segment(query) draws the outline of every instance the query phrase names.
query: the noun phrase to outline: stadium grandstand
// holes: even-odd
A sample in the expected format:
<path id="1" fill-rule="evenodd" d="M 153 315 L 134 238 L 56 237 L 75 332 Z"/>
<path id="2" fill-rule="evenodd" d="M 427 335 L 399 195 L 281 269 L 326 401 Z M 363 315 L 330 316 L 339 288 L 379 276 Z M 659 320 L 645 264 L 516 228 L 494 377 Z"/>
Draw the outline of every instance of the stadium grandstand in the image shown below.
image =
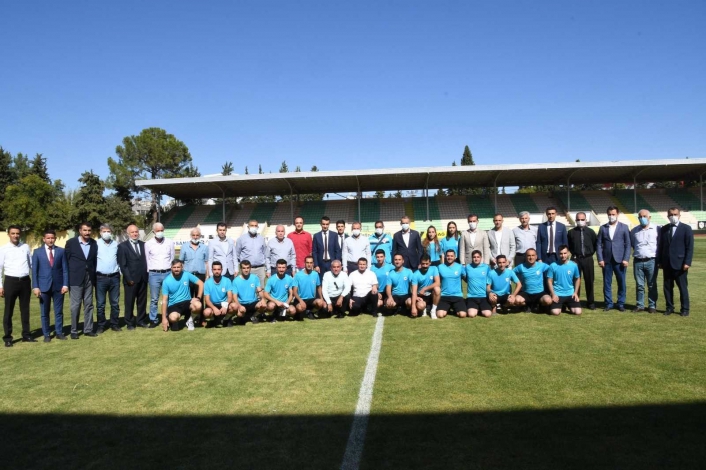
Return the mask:
<path id="1" fill-rule="evenodd" d="M 461 230 L 465 228 L 467 214 L 478 214 L 480 229 L 491 229 L 493 215 L 501 212 L 513 227 L 519 211 L 529 211 L 532 224 L 542 223 L 546 207 L 554 206 L 558 209 L 560 222 L 573 226 L 576 212 L 585 211 L 593 228 L 607 222 L 606 207 L 614 205 L 620 209 L 620 220 L 631 227 L 637 224 L 637 211 L 644 208 L 651 211 L 654 224 L 667 224 L 665 215 L 668 208 L 675 206 L 682 210 L 682 221 L 700 229 L 698 222 L 706 221 L 702 183 L 706 168 L 706 159 L 619 161 L 610 162 L 508 165 L 481 165 L 462 167 L 442 167 L 247 175 L 218 176 L 137 181 L 139 186 L 177 199 L 239 198 L 256 196 L 290 194 L 290 200 L 276 203 L 250 203 L 206 205 L 178 205 L 161 217 L 167 236 L 180 243 L 189 240 L 189 229 L 199 225 L 205 237 L 212 236 L 219 221 L 228 223 L 228 236 L 238 237 L 249 219 L 258 219 L 262 236 L 274 237 L 274 226 L 284 224 L 288 233 L 293 230 L 292 219 L 299 214 L 305 219 L 305 231 L 318 232 L 320 218 L 326 214 L 331 220 L 362 221 L 363 233 L 372 233 L 375 220 L 383 220 L 388 232 L 398 231 L 400 217 L 405 214 L 410 217 L 412 228 L 423 232 L 432 224 L 444 235 L 448 222 L 455 221 Z M 448 196 L 430 196 L 429 191 L 448 187 L 485 188 L 487 195 Z M 527 185 L 562 185 L 561 191 L 501 194 L 499 188 Z M 357 198 L 314 201 L 297 201 L 297 193 L 356 193 Z M 689 188 L 661 189 L 638 189 L 639 183 L 695 181 L 698 177 L 699 186 Z M 423 197 L 382 198 L 364 197 L 374 191 L 398 191 L 421 191 Z M 633 189 L 577 191 L 573 185 L 596 184 L 610 185 L 620 183 Z"/>

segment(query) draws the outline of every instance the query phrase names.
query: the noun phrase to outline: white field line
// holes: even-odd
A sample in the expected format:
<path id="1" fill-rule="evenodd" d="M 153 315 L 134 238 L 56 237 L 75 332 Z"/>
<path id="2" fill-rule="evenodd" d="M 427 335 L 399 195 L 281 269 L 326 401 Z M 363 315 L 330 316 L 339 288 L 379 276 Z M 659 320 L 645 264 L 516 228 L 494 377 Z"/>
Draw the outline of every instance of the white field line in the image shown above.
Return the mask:
<path id="1" fill-rule="evenodd" d="M 376 326 L 373 335 L 372 343 L 362 383 L 360 388 L 358 400 L 350 433 L 341 467 L 341 470 L 358 470 L 363 451 L 367 427 L 368 419 L 370 412 L 377 369 L 382 342 L 382 337 L 384 321 L 384 317 L 380 316 L 377 320 Z"/>

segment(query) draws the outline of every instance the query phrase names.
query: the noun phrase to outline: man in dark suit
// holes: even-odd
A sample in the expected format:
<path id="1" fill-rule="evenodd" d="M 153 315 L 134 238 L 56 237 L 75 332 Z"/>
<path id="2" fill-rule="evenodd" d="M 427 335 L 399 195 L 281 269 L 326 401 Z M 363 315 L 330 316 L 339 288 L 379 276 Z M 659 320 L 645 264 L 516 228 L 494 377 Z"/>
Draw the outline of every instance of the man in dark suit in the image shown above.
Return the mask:
<path id="1" fill-rule="evenodd" d="M 663 271 L 663 288 L 666 305 L 665 315 L 669 315 L 674 312 L 674 283 L 676 282 L 680 296 L 680 314 L 684 317 L 689 316 L 689 308 L 690 308 L 687 277 L 688 271 L 692 263 L 694 238 L 692 229 L 689 225 L 680 223 L 680 208 L 673 207 L 668 210 L 668 216 L 670 223 L 662 227 L 661 230 L 656 258 Z"/>
<path id="2" fill-rule="evenodd" d="M 319 274 L 322 280 L 325 273 L 330 271 L 330 264 L 332 260 L 342 260 L 342 252 L 337 241 L 338 235 L 329 231 L 330 219 L 328 216 L 323 216 L 320 222 L 322 230 L 313 235 L 312 253 L 315 269 Z"/>
<path id="3" fill-rule="evenodd" d="M 343 219 L 336 221 L 337 243 L 339 247 L 340 253 L 341 258 L 335 258 L 342 262 L 343 251 L 343 247 L 345 240 L 350 236 L 345 233 L 346 223 Z M 344 264 L 344 270 L 346 267 Z"/>
<path id="4" fill-rule="evenodd" d="M 536 248 L 538 260 L 548 265 L 558 261 L 557 248 L 562 245 L 569 245 L 566 226 L 560 222 L 556 222 L 557 210 L 555 207 L 551 206 L 546 209 L 545 213 L 547 220 L 538 226 Z"/>
<path id="5" fill-rule="evenodd" d="M 591 310 L 595 310 L 594 285 L 594 253 L 596 252 L 597 236 L 593 229 L 588 227 L 588 219 L 585 212 L 578 212 L 575 217 L 576 227 L 568 231 L 569 249 L 571 256 L 571 260 L 577 264 L 582 280 L 581 287 L 585 286 L 586 297 L 588 305 L 586 306 Z"/>
<path id="6" fill-rule="evenodd" d="M 68 269 L 71 318 L 71 339 L 78 339 L 78 319 L 82 303 L 84 308 L 84 336 L 96 337 L 97 333 L 93 332 L 93 288 L 96 282 L 97 253 L 98 249 L 96 241 L 91 238 L 92 225 L 84 221 L 79 228 L 79 235 L 67 241 L 65 248 L 65 256 Z"/>
<path id="7" fill-rule="evenodd" d="M 147 328 L 146 316 L 148 276 L 147 263 L 145 252 L 145 243 L 139 240 L 139 228 L 135 225 L 129 225 L 126 229 L 129 239 L 119 244 L 117 258 L 123 277 L 124 290 L 125 320 L 128 330 L 134 330 L 136 325 L 133 310 L 137 303 L 137 326 Z"/>
<path id="8" fill-rule="evenodd" d="M 50 342 L 50 310 L 53 299 L 55 322 L 55 338 L 66 341 L 63 331 L 63 312 L 64 296 L 68 289 L 69 282 L 68 271 L 65 266 L 64 248 L 55 247 L 56 234 L 54 230 L 45 230 L 43 238 L 44 245 L 34 250 L 32 258 L 32 274 L 33 292 L 40 302 L 40 313 L 42 330 L 44 337 L 44 342 Z"/>
<path id="9" fill-rule="evenodd" d="M 631 244 L 629 228 L 626 224 L 618 221 L 619 209 L 615 206 L 609 206 L 606 212 L 608 216 L 609 222 L 601 226 L 597 238 L 597 245 L 596 252 L 599 266 L 603 269 L 603 285 L 605 306 L 603 311 L 608 311 L 613 308 L 612 287 L 612 279 L 614 273 L 618 284 L 618 292 L 617 307 L 620 312 L 625 312 L 626 288 L 626 274 L 631 252 Z"/>
<path id="10" fill-rule="evenodd" d="M 404 260 L 404 266 L 414 271 L 419 270 L 421 256 L 425 253 L 421 242 L 421 238 L 419 232 L 410 229 L 410 218 L 406 215 L 402 217 L 400 222 L 401 230 L 395 233 L 393 237 L 392 253 L 393 259 L 396 254 L 400 254 Z"/>

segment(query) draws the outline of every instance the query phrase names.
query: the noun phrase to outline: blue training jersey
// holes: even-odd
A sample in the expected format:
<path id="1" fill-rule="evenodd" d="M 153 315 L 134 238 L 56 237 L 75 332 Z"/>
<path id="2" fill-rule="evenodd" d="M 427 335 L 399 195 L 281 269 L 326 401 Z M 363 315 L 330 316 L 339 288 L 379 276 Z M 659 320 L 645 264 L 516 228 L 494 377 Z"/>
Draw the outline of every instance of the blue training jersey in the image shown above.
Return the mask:
<path id="1" fill-rule="evenodd" d="M 182 272 L 178 280 L 170 273 L 164 280 L 162 284 L 162 295 L 168 295 L 168 306 L 174 305 L 178 303 L 191 300 L 190 283 L 196 283 L 200 280 L 191 273 L 186 272 Z"/>
<path id="2" fill-rule="evenodd" d="M 371 267 L 371 270 L 375 273 L 378 280 L 378 289 L 380 292 L 384 291 L 388 281 L 388 273 L 394 270 L 394 266 L 388 263 L 384 263 L 380 268 L 375 262 Z"/>
<path id="3" fill-rule="evenodd" d="M 211 301 L 214 305 L 219 306 L 221 302 L 226 302 L 228 299 L 228 292 L 232 292 L 232 284 L 230 279 L 222 276 L 219 283 L 215 283 L 214 277 L 211 277 L 205 281 L 204 290 L 204 296 L 208 295 Z"/>
<path id="4" fill-rule="evenodd" d="M 321 279 L 319 273 L 313 270 L 311 273 L 307 274 L 306 270 L 300 270 L 295 276 L 293 282 L 293 287 L 297 287 L 299 297 L 304 300 L 307 300 L 316 298 L 317 292 L 317 287 L 321 285 Z"/>
<path id="5" fill-rule="evenodd" d="M 413 273 L 409 268 L 404 268 L 399 272 L 394 269 L 388 273 L 388 284 L 392 286 L 392 295 L 396 295 L 400 296 L 409 294 L 410 290 L 410 285 Z"/>
<path id="6" fill-rule="evenodd" d="M 385 233 L 379 238 L 374 234 L 368 238 L 370 245 L 371 254 L 371 258 L 374 262 L 376 258 L 375 255 L 377 250 L 380 249 L 385 252 L 385 263 L 391 265 L 392 261 L 391 255 L 392 239 L 390 235 Z"/>
<path id="7" fill-rule="evenodd" d="M 440 261 L 443 255 L 442 250 L 440 244 L 432 243 L 426 246 L 425 251 L 430 257 L 431 262 Z M 437 250 L 438 247 L 438 252 Z"/>
<path id="8" fill-rule="evenodd" d="M 500 296 L 508 294 L 512 291 L 512 283 L 517 284 L 519 281 L 517 276 L 513 270 L 506 268 L 501 272 L 497 269 L 491 270 L 487 278 L 487 285 L 491 286 L 491 292 L 492 292 Z"/>
<path id="9" fill-rule="evenodd" d="M 463 273 L 463 267 L 458 263 L 455 262 L 451 265 L 442 264 L 438 267 L 441 284 L 441 296 L 446 296 L 463 297 L 461 280 Z"/>
<path id="10" fill-rule="evenodd" d="M 419 270 L 413 273 L 411 281 L 411 285 L 415 285 L 418 287 L 418 291 L 425 287 L 432 285 L 434 282 L 434 278 L 439 275 L 438 268 L 434 266 L 430 266 L 427 270 L 427 272 L 423 273 Z"/>
<path id="11" fill-rule="evenodd" d="M 580 278 L 579 268 L 575 262 L 568 260 L 565 264 L 552 263 L 547 271 L 547 279 L 553 279 L 553 287 L 555 295 L 562 297 L 574 295 L 574 280 Z"/>
<path id="12" fill-rule="evenodd" d="M 278 301 L 285 302 L 288 300 L 289 295 L 289 291 L 292 287 L 293 283 L 293 279 L 290 275 L 286 274 L 281 278 L 276 274 L 267 279 L 265 291 Z"/>
<path id="13" fill-rule="evenodd" d="M 486 264 L 482 263 L 476 266 L 472 264 L 467 264 L 464 269 L 464 274 L 467 284 L 467 298 L 485 298 L 487 294 L 486 289 L 488 273 L 492 269 Z"/>
<path id="14" fill-rule="evenodd" d="M 238 302 L 241 304 L 250 304 L 259 300 L 256 292 L 259 287 L 260 289 L 260 281 L 258 277 L 252 274 L 250 274 L 247 279 L 243 279 L 242 275 L 238 275 L 233 281 L 232 286 L 233 292 L 237 297 Z"/>
<path id="15" fill-rule="evenodd" d="M 445 254 L 448 250 L 453 249 L 456 254 L 456 258 L 460 257 L 459 256 L 458 251 L 459 240 L 455 238 L 447 238 L 445 237 L 440 240 L 442 251 L 442 259 L 445 259 Z"/>
<path id="16" fill-rule="evenodd" d="M 522 290 L 530 294 L 537 294 L 544 291 L 544 278 L 543 274 L 550 268 L 547 264 L 540 262 L 535 262 L 534 266 L 529 266 L 525 263 L 523 263 L 514 268 L 515 273 L 523 285 Z"/>

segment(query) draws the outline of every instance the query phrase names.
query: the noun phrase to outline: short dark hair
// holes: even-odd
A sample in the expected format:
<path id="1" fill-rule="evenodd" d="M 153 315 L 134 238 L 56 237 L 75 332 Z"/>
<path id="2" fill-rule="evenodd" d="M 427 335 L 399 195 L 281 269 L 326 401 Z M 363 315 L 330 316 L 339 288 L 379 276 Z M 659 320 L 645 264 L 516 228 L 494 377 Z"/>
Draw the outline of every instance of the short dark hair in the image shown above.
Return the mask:
<path id="1" fill-rule="evenodd" d="M 224 222 L 221 222 L 217 223 L 217 229 L 221 227 L 225 227 L 227 230 L 227 224 Z"/>
<path id="2" fill-rule="evenodd" d="M 501 260 L 499 259 L 503 259 L 507 260 L 507 257 L 503 254 L 498 254 L 500 255 L 496 256 L 496 261 Z"/>
<path id="3" fill-rule="evenodd" d="M 216 260 L 214 261 L 213 261 L 211 265 L 212 267 L 215 266 L 221 266 L 222 268 L 222 263 L 220 261 Z"/>
<path id="4" fill-rule="evenodd" d="M 386 252 L 382 249 L 379 249 L 375 251 L 375 255 L 380 254 L 382 254 L 386 256 Z"/>
<path id="5" fill-rule="evenodd" d="M 420 261 L 431 261 L 431 257 L 427 254 L 425 253 L 420 257 Z"/>
<path id="6" fill-rule="evenodd" d="M 381 224 L 382 224 L 384 228 L 384 222 L 381 220 L 376 220 L 374 224 L 374 225 Z"/>
<path id="7" fill-rule="evenodd" d="M 478 218 L 478 215 L 472 213 L 467 216 L 467 220 L 473 218 L 473 217 Z"/>
<path id="8" fill-rule="evenodd" d="M 81 227 L 85 227 L 92 228 L 92 224 L 91 223 L 87 221 L 84 221 L 79 224 L 79 230 Z"/>
<path id="9" fill-rule="evenodd" d="M 325 221 L 330 222 L 330 218 L 328 216 L 324 215 L 325 216 L 322 216 L 320 220 L 323 221 Z"/>
<path id="10" fill-rule="evenodd" d="M 7 230 L 8 234 L 10 230 L 15 229 L 20 230 L 18 231 L 22 232 L 22 230 L 20 226 L 14 224 L 9 226 L 8 226 Z"/>
<path id="11" fill-rule="evenodd" d="M 287 265 L 287 261 L 283 259 L 278 259 L 276 263 L 278 265 L 285 265 L 285 266 Z"/>
<path id="12" fill-rule="evenodd" d="M 363 257 L 362 257 L 358 259 L 358 263 L 362 261 L 366 263 L 366 265 L 368 261 L 367 258 Z"/>
<path id="13" fill-rule="evenodd" d="M 302 222 L 304 222 L 304 218 L 300 215 L 299 215 L 294 218 L 294 222 L 296 222 L 297 219 L 302 219 Z"/>
<path id="14" fill-rule="evenodd" d="M 345 220 L 340 219 L 336 221 L 336 225 L 343 224 L 345 226 L 346 224 Z"/>
<path id="15" fill-rule="evenodd" d="M 309 255 L 305 257 L 305 263 L 306 261 L 306 260 L 311 259 L 313 262 L 314 258 L 312 255 Z"/>
<path id="16" fill-rule="evenodd" d="M 557 208 L 554 206 L 550 206 L 545 209 L 545 213 L 551 210 L 553 210 L 557 212 L 558 212 Z"/>
<path id="17" fill-rule="evenodd" d="M 614 210 L 618 213 L 620 213 L 620 211 L 618 207 L 614 205 L 610 205 L 612 206 L 608 206 L 607 210 L 606 208 L 606 213 L 610 212 Z"/>
<path id="18" fill-rule="evenodd" d="M 445 253 L 445 254 L 449 254 L 447 253 L 451 252 L 455 255 L 456 255 L 456 251 L 453 249 L 447 249 Z"/>
<path id="19" fill-rule="evenodd" d="M 56 236 L 56 231 L 53 229 L 45 229 L 43 233 L 44 236 L 48 235 L 52 235 Z"/>
<path id="20" fill-rule="evenodd" d="M 476 254 L 476 253 L 480 255 L 482 259 L 482 252 L 479 250 L 473 250 L 471 254 L 472 256 Z"/>
<path id="21" fill-rule="evenodd" d="M 173 259 L 171 262 L 171 266 L 174 266 L 178 264 L 182 264 L 183 266 L 183 261 L 177 258 L 178 259 Z"/>
<path id="22" fill-rule="evenodd" d="M 567 249 L 568 251 L 568 246 L 566 244 L 562 244 L 558 246 L 557 251 L 558 252 L 563 251 L 561 250 Z"/>
<path id="23" fill-rule="evenodd" d="M 240 266 L 251 266 L 251 262 L 248 260 L 243 260 L 240 262 Z"/>

